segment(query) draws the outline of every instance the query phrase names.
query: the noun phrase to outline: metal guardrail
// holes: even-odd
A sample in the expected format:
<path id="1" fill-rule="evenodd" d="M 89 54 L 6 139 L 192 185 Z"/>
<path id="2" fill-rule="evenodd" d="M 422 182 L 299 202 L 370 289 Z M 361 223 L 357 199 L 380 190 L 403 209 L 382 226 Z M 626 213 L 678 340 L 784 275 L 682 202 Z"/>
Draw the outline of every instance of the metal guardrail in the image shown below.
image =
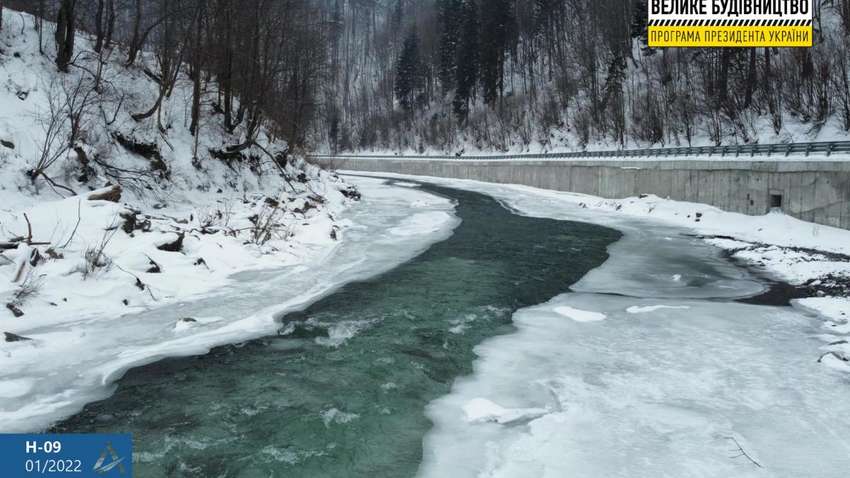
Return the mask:
<path id="1" fill-rule="evenodd" d="M 593 158 L 649 158 L 683 156 L 723 157 L 788 156 L 795 154 L 803 154 L 807 157 L 813 154 L 823 154 L 828 157 L 840 153 L 850 154 L 850 141 L 838 141 L 834 142 L 820 142 L 777 144 L 763 144 L 691 147 L 634 149 L 626 150 L 591 151 L 535 154 L 516 154 L 473 156 L 403 156 L 381 155 L 326 155 L 318 154 L 309 156 L 318 159 L 353 159 L 357 158 L 378 159 L 400 159 L 411 158 L 441 160 L 547 160 Z"/>

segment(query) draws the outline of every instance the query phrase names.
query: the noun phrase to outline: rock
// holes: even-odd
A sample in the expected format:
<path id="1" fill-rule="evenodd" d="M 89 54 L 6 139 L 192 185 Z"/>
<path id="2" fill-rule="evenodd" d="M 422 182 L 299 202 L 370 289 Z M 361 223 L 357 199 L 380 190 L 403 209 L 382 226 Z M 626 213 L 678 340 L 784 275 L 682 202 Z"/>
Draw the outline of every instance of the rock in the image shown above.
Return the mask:
<path id="1" fill-rule="evenodd" d="M 340 193 L 345 197 L 352 200 L 357 201 L 361 200 L 362 196 L 360 192 L 354 187 L 344 189 L 340 189 Z"/>
<path id="2" fill-rule="evenodd" d="M 0 145 L 1 145 L 9 149 L 15 149 L 15 145 L 13 142 L 5 140 L 0 140 Z"/>
<path id="3" fill-rule="evenodd" d="M 157 274 L 162 273 L 162 270 L 159 264 L 158 264 L 154 261 L 150 259 L 149 258 L 149 263 L 150 267 L 146 270 L 146 273 Z"/>
<path id="4" fill-rule="evenodd" d="M 183 318 L 179 320 L 181 321 L 179 322 L 190 323 L 197 323 L 197 320 L 193 318 Z"/>
<path id="5" fill-rule="evenodd" d="M 44 262 L 44 259 L 40 252 L 37 248 L 32 248 L 28 262 L 31 267 L 37 267 L 40 263 Z"/>
<path id="6" fill-rule="evenodd" d="M 25 315 L 23 311 L 15 304 L 10 302 L 6 304 L 6 308 L 17 318 L 19 318 Z"/>
<path id="7" fill-rule="evenodd" d="M 64 259 L 64 254 L 60 252 L 56 251 L 56 249 L 52 247 L 49 247 L 45 252 L 46 255 L 52 260 L 59 260 Z"/>
<path id="8" fill-rule="evenodd" d="M 120 185 L 114 185 L 107 189 L 96 191 L 88 196 L 88 201 L 107 201 L 117 203 L 121 200 L 121 196 L 123 191 Z"/>
<path id="9" fill-rule="evenodd" d="M 269 197 L 266 197 L 264 200 L 265 204 L 270 207 L 274 208 L 278 208 L 280 205 L 279 201 Z"/>
<path id="10" fill-rule="evenodd" d="M 20 336 L 12 333 L 4 332 L 5 340 L 7 342 L 15 342 L 30 341 L 33 339 L 26 337 Z"/>
<path id="11" fill-rule="evenodd" d="M 119 214 L 119 218 L 120 216 L 123 220 L 122 229 L 126 234 L 131 234 L 135 231 L 137 223 L 137 213 L 133 211 L 126 211 Z"/>
<path id="12" fill-rule="evenodd" d="M 150 219 L 146 218 L 140 219 L 140 215 L 138 211 L 128 210 L 118 214 L 124 221 L 121 227 L 124 232 L 132 236 L 135 231 L 150 232 L 152 225 Z"/>
<path id="13" fill-rule="evenodd" d="M 169 174 L 169 170 L 160 153 L 158 145 L 154 143 L 147 143 L 130 136 L 125 136 L 119 133 L 114 133 L 113 136 L 119 144 L 129 152 L 142 156 L 150 162 L 152 170 L 161 172 L 166 178 Z"/>
<path id="14" fill-rule="evenodd" d="M 182 252 L 183 242 L 185 238 L 185 234 L 182 232 L 177 234 L 177 240 L 167 243 L 156 246 L 158 250 L 169 252 Z"/>

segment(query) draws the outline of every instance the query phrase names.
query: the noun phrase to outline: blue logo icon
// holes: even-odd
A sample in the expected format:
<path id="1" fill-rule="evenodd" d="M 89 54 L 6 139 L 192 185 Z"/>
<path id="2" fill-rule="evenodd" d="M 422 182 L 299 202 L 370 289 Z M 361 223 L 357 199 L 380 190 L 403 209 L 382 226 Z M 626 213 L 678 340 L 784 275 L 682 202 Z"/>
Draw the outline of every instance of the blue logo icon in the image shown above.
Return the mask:
<path id="1" fill-rule="evenodd" d="M 104 449 L 101 453 L 93 468 L 96 473 L 103 475 L 116 468 L 122 476 L 126 473 L 123 464 L 124 459 L 118 456 L 111 443 L 109 441 Z M 105 463 L 108 455 L 111 459 L 110 463 Z"/>

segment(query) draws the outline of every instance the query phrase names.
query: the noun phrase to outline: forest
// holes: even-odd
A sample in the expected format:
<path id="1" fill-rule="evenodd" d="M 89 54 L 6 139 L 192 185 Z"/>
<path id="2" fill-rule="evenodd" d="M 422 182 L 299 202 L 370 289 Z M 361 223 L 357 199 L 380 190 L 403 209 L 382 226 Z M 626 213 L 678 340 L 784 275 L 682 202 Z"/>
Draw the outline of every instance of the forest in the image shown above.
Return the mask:
<path id="1" fill-rule="evenodd" d="M 225 128 L 245 127 L 247 145 L 263 125 L 298 149 L 337 152 L 388 150 L 414 152 L 513 151 L 615 147 L 778 142 L 847 135 L 850 125 L 850 0 L 815 0 L 815 47 L 811 49 L 650 49 L 646 43 L 646 1 L 632 0 L 4 0 L 7 7 L 24 10 L 56 22 L 60 27 L 42 40 L 56 43 L 56 65 L 61 71 L 74 61 L 73 31 L 92 34 L 98 52 L 124 56 L 126 66 L 140 68 L 161 84 L 161 98 L 167 96 L 182 69 L 194 80 L 192 129 L 207 108 L 219 116 Z M 160 100 L 134 117 L 156 117 Z"/>

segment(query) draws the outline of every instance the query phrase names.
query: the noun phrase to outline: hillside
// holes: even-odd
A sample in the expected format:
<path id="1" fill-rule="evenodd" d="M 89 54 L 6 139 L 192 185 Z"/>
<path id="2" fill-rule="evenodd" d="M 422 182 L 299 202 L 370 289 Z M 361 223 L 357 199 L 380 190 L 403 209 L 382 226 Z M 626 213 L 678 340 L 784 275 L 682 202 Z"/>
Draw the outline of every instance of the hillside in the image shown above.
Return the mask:
<path id="1" fill-rule="evenodd" d="M 94 53 L 92 39 L 78 32 L 75 55 L 67 74 L 56 70 L 54 42 L 44 40 L 41 54 L 35 17 L 4 8 L 0 36 L 0 254 L 0 331 L 16 332 L 47 324 L 135 312 L 203 294 L 228 284 L 234 272 L 306 262 L 329 253 L 343 236 L 335 216 L 359 195 L 337 177 L 290 155 L 288 147 L 262 126 L 254 141 L 248 142 L 244 125 L 226 131 L 211 99 L 218 87 L 213 80 L 206 82 L 198 135 L 193 136 L 189 128 L 192 86 L 187 67 L 178 70 L 176 83 L 154 115 L 145 119 L 132 118 L 157 103 L 161 83 L 155 73 L 155 56 L 145 52 L 134 66 L 125 67 L 119 46 Z M 45 23 L 45 38 L 52 38 L 53 23 Z"/>
<path id="2" fill-rule="evenodd" d="M 367 5 L 345 0 L 326 7 L 326 17 L 339 20 L 339 27 L 329 32 L 331 84 L 313 134 L 314 143 L 322 150 L 333 152 L 359 151 L 446 154 L 553 152 L 584 150 L 846 140 L 850 135 L 850 51 L 847 41 L 850 30 L 850 4 L 845 0 L 816 2 L 814 48 L 759 48 L 651 49 L 646 46 L 647 1 L 643 0 L 545 0 L 431 0 L 420 2 L 388 1 Z"/>

